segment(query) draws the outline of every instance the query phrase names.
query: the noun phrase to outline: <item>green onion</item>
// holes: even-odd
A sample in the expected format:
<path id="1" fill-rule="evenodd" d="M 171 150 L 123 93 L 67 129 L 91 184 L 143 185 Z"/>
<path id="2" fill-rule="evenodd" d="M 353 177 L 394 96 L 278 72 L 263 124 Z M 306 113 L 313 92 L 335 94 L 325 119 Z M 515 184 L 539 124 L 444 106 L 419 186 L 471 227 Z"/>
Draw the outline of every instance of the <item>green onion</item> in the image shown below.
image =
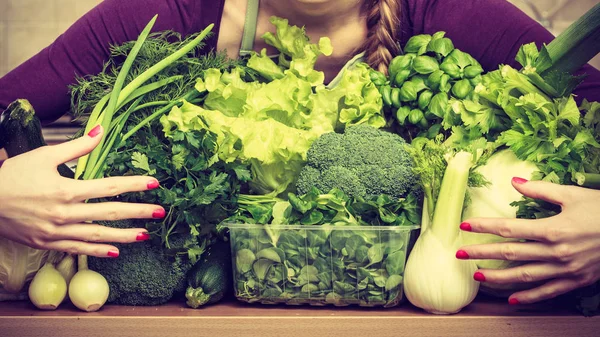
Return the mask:
<path id="1" fill-rule="evenodd" d="M 546 50 L 553 64 L 540 64 L 536 69 L 542 76 L 550 71 L 559 71 L 569 73 L 575 72 L 588 62 L 600 52 L 600 3 L 598 3 L 570 26 L 545 47 Z"/>
<path id="2" fill-rule="evenodd" d="M 87 159 L 87 166 L 93 168 L 89 170 L 84 171 L 84 179 L 91 179 L 90 175 L 96 165 L 98 158 L 103 151 L 109 129 L 110 124 L 117 107 L 118 103 L 125 80 L 134 61 L 138 53 L 149 34 L 157 18 L 156 14 L 141 33 L 124 63 L 118 75 L 112 91 L 106 108 L 99 117 L 97 121 L 103 128 L 105 132 L 98 146 L 92 151 Z M 127 86 L 130 87 L 131 83 Z"/>
<path id="3" fill-rule="evenodd" d="M 87 134 L 96 124 L 101 124 L 105 131 L 100 143 L 88 156 L 84 156 L 79 159 L 76 172 L 76 179 L 83 175 L 84 179 L 102 178 L 104 169 L 104 162 L 115 144 L 120 144 L 143 126 L 164 113 L 183 100 L 196 98 L 200 93 L 196 91 L 186 93 L 183 97 L 172 102 L 157 101 L 148 103 L 138 107 L 140 100 L 148 93 L 180 79 L 182 76 L 174 76 L 143 86 L 142 85 L 158 73 L 194 49 L 203 41 L 213 28 L 213 24 L 206 27 L 198 36 L 181 48 L 152 66 L 136 77 L 124 87 L 125 80 L 139 51 L 147 38 L 158 16 L 154 16 L 141 33 L 127 57 L 118 75 L 112 91 L 100 100 L 93 110 L 85 129 Z M 117 140 L 125 125 L 130 114 L 144 107 L 157 106 L 165 105 L 138 124 L 117 142 Z M 133 100 L 136 100 L 124 114 L 113 120 L 114 116 L 119 109 Z"/>

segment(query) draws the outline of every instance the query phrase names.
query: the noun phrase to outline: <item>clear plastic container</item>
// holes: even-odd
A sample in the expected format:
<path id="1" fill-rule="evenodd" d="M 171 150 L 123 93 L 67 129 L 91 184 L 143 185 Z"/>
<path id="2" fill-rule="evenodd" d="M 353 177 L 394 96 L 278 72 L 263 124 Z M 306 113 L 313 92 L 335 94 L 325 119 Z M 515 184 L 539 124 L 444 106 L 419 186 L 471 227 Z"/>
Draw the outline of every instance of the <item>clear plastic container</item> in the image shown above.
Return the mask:
<path id="1" fill-rule="evenodd" d="M 279 225 L 229 224 L 233 264 L 234 290 L 238 300 L 251 303 L 301 305 L 299 304 L 344 306 L 353 305 L 372 307 L 393 307 L 403 302 L 403 275 L 406 258 L 418 233 L 418 226 L 303 226 Z"/>

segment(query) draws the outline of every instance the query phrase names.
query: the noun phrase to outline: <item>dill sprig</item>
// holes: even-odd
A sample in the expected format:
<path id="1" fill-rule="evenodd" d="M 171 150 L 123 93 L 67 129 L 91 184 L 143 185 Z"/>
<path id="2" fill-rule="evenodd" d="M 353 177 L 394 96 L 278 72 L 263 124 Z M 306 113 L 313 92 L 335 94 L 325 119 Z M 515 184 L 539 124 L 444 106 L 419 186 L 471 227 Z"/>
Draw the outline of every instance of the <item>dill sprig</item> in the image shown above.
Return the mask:
<path id="1" fill-rule="evenodd" d="M 182 77 L 159 89 L 146 94 L 138 104 L 140 106 L 153 102 L 161 102 L 165 104 L 159 104 L 140 109 L 130 116 L 131 121 L 127 124 L 138 122 L 150 115 L 158 108 L 180 97 L 193 88 L 198 78 L 203 78 L 204 69 L 215 68 L 225 70 L 240 65 L 242 61 L 229 59 L 224 52 L 217 52 L 211 51 L 205 54 L 200 54 L 207 45 L 200 43 L 197 47 L 150 79 L 148 83 L 157 81 L 177 75 Z M 111 92 L 124 61 L 134 45 L 135 40 L 118 45 L 110 46 L 110 58 L 105 63 L 101 72 L 97 74 L 77 77 L 74 85 L 70 86 L 71 96 L 71 111 L 76 121 L 85 124 L 92 110 L 103 97 Z M 128 83 L 149 68 L 193 40 L 199 33 L 192 34 L 183 39 L 179 33 L 171 31 L 163 31 L 150 34 L 138 54 L 124 83 Z M 122 107 L 121 112 L 125 111 L 128 107 Z"/>

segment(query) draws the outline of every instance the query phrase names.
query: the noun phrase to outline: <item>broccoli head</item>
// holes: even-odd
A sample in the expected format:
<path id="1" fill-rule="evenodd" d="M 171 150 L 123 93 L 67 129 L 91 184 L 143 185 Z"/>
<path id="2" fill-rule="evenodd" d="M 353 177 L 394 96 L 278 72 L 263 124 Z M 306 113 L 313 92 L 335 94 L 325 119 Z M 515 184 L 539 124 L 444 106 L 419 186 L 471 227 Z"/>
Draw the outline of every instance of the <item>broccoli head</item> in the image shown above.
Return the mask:
<path id="1" fill-rule="evenodd" d="M 170 300 L 176 293 L 183 293 L 186 286 L 186 275 L 193 265 L 186 255 L 182 256 L 169 254 L 163 244 L 149 240 L 144 242 L 124 244 L 114 243 L 120 253 L 117 259 L 88 257 L 89 268 L 102 274 L 108 282 L 110 289 L 109 298 L 106 302 L 123 305 L 138 305 L 147 306 L 163 304 Z M 115 221 L 102 224 L 112 227 L 123 228 L 139 228 L 140 223 L 136 221 Z M 170 240 L 171 245 L 177 247 L 182 246 L 189 237 L 184 235 L 171 235 Z"/>
<path id="2" fill-rule="evenodd" d="M 300 173 L 296 184 L 297 194 L 306 194 L 314 187 L 322 191 L 329 191 L 334 188 L 339 188 L 351 197 L 370 198 L 383 194 L 396 198 L 402 198 L 412 192 L 418 192 L 418 180 L 412 170 L 413 164 L 412 158 L 406 149 L 407 143 L 401 136 L 366 125 L 356 125 L 347 127 L 344 133 L 328 133 L 324 134 L 314 141 L 307 153 L 307 162 Z"/>

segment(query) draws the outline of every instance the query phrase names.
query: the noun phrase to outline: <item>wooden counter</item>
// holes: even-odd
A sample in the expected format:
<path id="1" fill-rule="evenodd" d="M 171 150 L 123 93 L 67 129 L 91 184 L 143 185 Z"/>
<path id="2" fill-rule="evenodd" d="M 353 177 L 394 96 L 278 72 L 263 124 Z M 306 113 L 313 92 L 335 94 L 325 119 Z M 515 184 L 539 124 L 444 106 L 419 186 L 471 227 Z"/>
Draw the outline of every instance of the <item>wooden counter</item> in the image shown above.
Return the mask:
<path id="1" fill-rule="evenodd" d="M 505 302 L 492 299 L 479 299 L 461 313 L 449 316 L 440 316 L 427 314 L 407 304 L 391 309 L 280 306 L 250 305 L 235 301 L 229 301 L 197 310 L 187 308 L 184 303 L 175 303 L 154 307 L 105 306 L 101 311 L 93 313 L 83 313 L 69 304 L 63 305 L 59 310 L 50 312 L 37 310 L 27 302 L 0 302 L 0 336 L 5 337 L 50 337 L 54 336 L 69 337 L 83 337 L 106 336 L 114 337 L 143 336 L 153 337 L 200 336 L 221 337 L 230 336 L 259 337 L 326 336 L 330 337 L 439 336 L 501 336 L 505 337 L 600 336 L 600 317 L 587 317 L 556 307 L 534 305 L 510 306 Z"/>

